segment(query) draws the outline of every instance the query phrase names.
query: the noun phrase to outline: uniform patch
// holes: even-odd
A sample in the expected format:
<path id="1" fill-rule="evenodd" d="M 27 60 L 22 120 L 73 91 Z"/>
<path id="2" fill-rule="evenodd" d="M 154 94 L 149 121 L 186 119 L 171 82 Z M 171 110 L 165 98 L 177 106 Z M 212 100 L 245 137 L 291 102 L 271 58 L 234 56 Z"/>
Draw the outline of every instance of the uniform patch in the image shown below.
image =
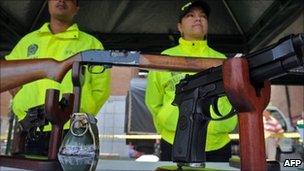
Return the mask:
<path id="1" fill-rule="evenodd" d="M 38 48 L 38 45 L 36 44 L 30 44 L 32 45 L 28 46 L 27 57 L 29 57 L 33 55 L 37 52 Z"/>

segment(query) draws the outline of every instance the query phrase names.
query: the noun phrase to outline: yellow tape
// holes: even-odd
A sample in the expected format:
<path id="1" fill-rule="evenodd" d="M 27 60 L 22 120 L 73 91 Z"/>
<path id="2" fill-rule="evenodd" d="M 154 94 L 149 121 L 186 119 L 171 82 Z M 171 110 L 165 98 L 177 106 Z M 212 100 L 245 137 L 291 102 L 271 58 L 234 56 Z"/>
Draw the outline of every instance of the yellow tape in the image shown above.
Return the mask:
<path id="1" fill-rule="evenodd" d="M 101 135 L 100 133 L 99 138 L 104 139 L 161 139 L 161 135 L 128 135 L 118 134 L 112 135 L 106 134 L 108 135 L 102 134 Z M 282 138 L 296 138 L 294 139 L 300 138 L 300 134 L 297 132 L 286 132 L 288 133 L 274 134 L 265 133 L 265 138 L 271 137 Z M 239 139 L 239 134 L 229 134 L 230 139 L 237 140 L 235 139 Z M 7 136 L 1 135 L 1 141 L 6 140 Z"/>
<path id="2" fill-rule="evenodd" d="M 99 135 L 99 138 L 110 139 L 160 139 L 161 137 L 161 135 L 106 135 L 103 134 Z M 299 138 L 300 136 L 298 132 L 289 132 L 287 133 L 273 134 L 265 133 L 265 138 L 272 137 L 283 138 Z M 239 139 L 239 134 L 229 134 L 229 137 L 232 139 Z"/>

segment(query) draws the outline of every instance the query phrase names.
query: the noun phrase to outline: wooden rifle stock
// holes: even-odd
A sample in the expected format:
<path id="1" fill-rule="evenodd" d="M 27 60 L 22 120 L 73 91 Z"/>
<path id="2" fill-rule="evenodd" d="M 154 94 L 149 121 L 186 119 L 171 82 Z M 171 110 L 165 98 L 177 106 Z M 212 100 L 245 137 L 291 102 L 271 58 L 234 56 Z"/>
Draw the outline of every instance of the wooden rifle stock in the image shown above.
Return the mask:
<path id="1" fill-rule="evenodd" d="M 41 79 L 46 78 L 59 82 L 61 82 L 67 72 L 71 69 L 74 62 L 78 61 L 82 64 L 101 65 L 105 64 L 109 65 L 126 66 L 130 66 L 149 69 L 167 70 L 174 71 L 181 71 L 196 72 L 204 70 L 208 68 L 218 66 L 223 63 L 223 59 L 198 58 L 196 57 L 184 57 L 170 56 L 158 55 L 140 54 L 137 52 L 139 57 L 135 64 L 133 63 L 126 63 L 120 64 L 119 62 L 115 62 L 115 58 L 124 58 L 127 56 L 113 56 L 113 63 L 109 62 L 103 63 L 101 55 L 98 61 L 91 60 L 89 61 L 83 59 L 88 59 L 83 57 L 82 52 L 81 52 L 63 61 L 57 61 L 51 58 L 39 59 L 17 60 L 9 60 L 11 61 L 0 60 L 0 77 L 1 75 L 0 84 L 0 92 L 6 91 L 16 87 L 22 86 L 24 84 Z"/>
<path id="2" fill-rule="evenodd" d="M 40 79 L 47 78 L 59 82 L 61 82 L 66 73 L 72 66 L 72 64 L 75 58 L 70 58 L 64 61 L 60 62 L 50 58 L 40 59 L 18 60 L 9 60 L 11 61 L 0 60 L 0 92 L 6 91 L 23 85 L 24 84 L 35 81 Z"/>
<path id="3" fill-rule="evenodd" d="M 154 69 L 161 70 L 180 71 L 197 72 L 213 67 L 221 65 L 223 63 L 223 59 L 202 58 L 200 57 L 182 57 L 174 56 L 158 55 L 142 54 L 140 57 L 139 67 L 141 68 Z"/>

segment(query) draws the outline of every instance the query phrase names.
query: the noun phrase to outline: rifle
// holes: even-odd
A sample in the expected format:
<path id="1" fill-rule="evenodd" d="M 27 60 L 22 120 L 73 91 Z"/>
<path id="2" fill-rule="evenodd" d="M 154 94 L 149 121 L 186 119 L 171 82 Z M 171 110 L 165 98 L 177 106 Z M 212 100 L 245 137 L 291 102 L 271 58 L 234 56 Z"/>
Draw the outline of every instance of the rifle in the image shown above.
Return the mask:
<path id="1" fill-rule="evenodd" d="M 22 85 L 39 79 L 48 78 L 56 81 L 61 82 L 67 71 L 72 68 L 73 63 L 78 62 L 82 65 L 102 65 L 106 67 L 117 66 L 124 66 L 145 68 L 178 71 L 201 71 L 210 67 L 222 64 L 223 60 L 221 59 L 215 59 L 188 57 L 178 57 L 161 55 L 141 54 L 138 52 L 132 51 L 128 52 L 118 51 L 89 50 L 87 50 L 79 53 L 61 62 L 49 58 L 41 59 L 19 60 L 9 60 L 11 61 L 0 60 L 0 71 L 1 75 L 0 84 L 0 92 L 8 90 Z"/>
<path id="2" fill-rule="evenodd" d="M 174 162 L 177 162 L 179 167 L 186 165 L 204 165 L 205 159 L 205 148 L 207 131 L 207 127 L 210 120 L 221 120 L 226 119 L 235 115 L 237 111 L 232 110 L 227 115 L 223 117 L 217 108 L 217 102 L 218 98 L 224 96 L 225 92 L 223 84 L 223 71 L 222 66 L 210 68 L 194 75 L 188 75 L 176 85 L 176 95 L 172 104 L 178 106 L 179 110 L 179 116 L 173 147 L 172 158 Z M 249 75 L 251 83 L 258 90 L 262 88 L 265 80 L 270 80 L 288 74 L 291 70 L 295 71 L 296 70 L 303 71 L 304 51 L 304 34 L 302 33 L 297 35 L 290 35 L 281 39 L 276 43 L 258 51 L 257 51 L 241 57 L 247 60 L 249 68 Z M 219 119 L 213 119 L 210 113 L 210 106 L 211 104 L 216 114 L 222 118 Z"/>

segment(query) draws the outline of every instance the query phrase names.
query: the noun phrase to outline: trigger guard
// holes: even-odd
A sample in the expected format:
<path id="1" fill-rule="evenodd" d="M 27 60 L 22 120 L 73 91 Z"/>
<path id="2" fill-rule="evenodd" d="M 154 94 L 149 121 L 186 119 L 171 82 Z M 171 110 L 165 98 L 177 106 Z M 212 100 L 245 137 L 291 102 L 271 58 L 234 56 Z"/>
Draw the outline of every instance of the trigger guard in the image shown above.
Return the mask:
<path id="1" fill-rule="evenodd" d="M 103 72 L 107 69 L 112 68 L 112 65 L 105 64 L 101 66 L 103 67 L 102 71 L 98 72 L 98 74 L 104 73 Z M 94 66 L 95 65 L 88 65 L 88 71 L 91 73 L 95 73 L 93 72 L 92 72 L 90 68 Z"/>
<path id="2" fill-rule="evenodd" d="M 196 104 L 198 105 L 202 108 L 198 108 L 198 106 L 195 107 L 197 107 L 196 112 L 197 113 L 203 116 L 202 119 L 206 120 L 215 121 L 219 121 L 227 119 L 232 117 L 237 114 L 237 112 L 232 106 L 232 108 L 228 114 L 224 116 L 222 115 L 217 115 L 221 117 L 216 119 L 211 117 L 210 108 L 210 103 L 213 107 L 213 103 L 218 101 L 218 98 L 213 98 L 208 101 L 204 101 L 203 99 L 200 99 L 200 103 Z M 215 112 L 216 114 L 216 111 Z"/>
<path id="3" fill-rule="evenodd" d="M 211 118 L 211 120 L 216 121 L 224 120 L 232 117 L 237 114 L 237 112 L 233 107 L 230 112 L 225 116 L 220 118 L 214 119 L 215 118 Z"/>
<path id="4" fill-rule="evenodd" d="M 217 106 L 218 100 L 219 98 L 217 97 L 215 97 L 211 99 L 211 104 L 214 111 L 216 115 L 220 117 L 221 118 L 217 118 L 217 119 L 211 117 L 211 120 L 216 121 L 224 120 L 232 117 L 235 115 L 236 115 L 237 111 L 232 107 L 230 111 L 227 115 L 223 116 L 219 111 Z"/>

